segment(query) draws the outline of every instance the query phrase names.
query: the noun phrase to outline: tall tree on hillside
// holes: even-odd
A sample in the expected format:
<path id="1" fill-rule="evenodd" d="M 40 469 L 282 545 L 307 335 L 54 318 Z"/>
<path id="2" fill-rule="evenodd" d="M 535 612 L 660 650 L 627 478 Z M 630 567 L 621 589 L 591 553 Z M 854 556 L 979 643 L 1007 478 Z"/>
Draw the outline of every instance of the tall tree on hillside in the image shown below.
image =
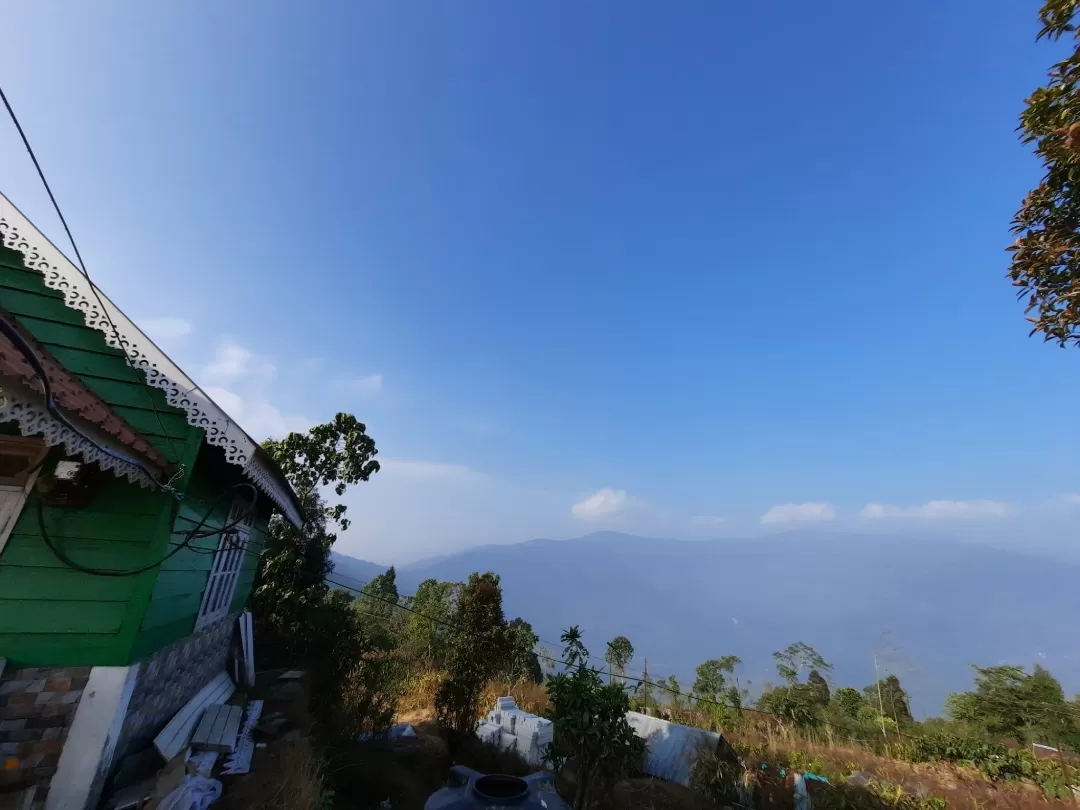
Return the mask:
<path id="1" fill-rule="evenodd" d="M 408 604 L 410 611 L 405 614 L 406 623 L 403 632 L 404 641 L 413 660 L 419 660 L 427 667 L 440 668 L 444 665 L 449 643 L 449 626 L 452 622 L 454 606 L 461 583 L 441 582 L 432 577 L 420 583 Z"/>
<path id="2" fill-rule="evenodd" d="M 668 677 L 657 682 L 659 687 L 663 690 L 671 708 L 676 710 L 683 707 L 684 698 L 681 693 L 682 687 L 674 674 L 670 674 Z"/>
<path id="3" fill-rule="evenodd" d="M 716 729 L 722 728 L 742 708 L 742 698 L 737 683 L 729 683 L 727 676 L 733 676 L 735 667 L 743 662 L 736 656 L 724 656 L 717 659 L 710 659 L 697 666 L 695 673 L 695 679 L 691 691 L 697 702 L 697 708 L 708 716 L 711 728 Z"/>
<path id="4" fill-rule="evenodd" d="M 976 667 L 975 691 L 951 694 L 946 700 L 946 709 L 951 718 L 982 730 L 992 737 L 1008 737 L 1022 743 L 1042 740 L 1072 739 L 1077 730 L 1077 719 L 1070 711 L 1059 683 L 1047 670 L 1038 665 L 1030 676 L 1020 666 L 997 666 L 993 667 Z"/>
<path id="5" fill-rule="evenodd" d="M 776 663 L 776 667 L 778 672 L 788 685 L 794 685 L 799 682 L 802 673 L 815 670 L 820 674 L 830 675 L 833 668 L 814 648 L 800 641 L 792 644 L 783 650 L 772 653 Z"/>
<path id="6" fill-rule="evenodd" d="M 695 673 L 695 680 L 692 687 L 692 694 L 700 701 L 708 701 L 714 703 L 738 705 L 740 701 L 739 689 L 728 681 L 726 676 L 734 674 L 735 667 L 742 663 L 738 657 L 729 655 L 716 659 L 710 659 L 697 666 Z"/>
<path id="7" fill-rule="evenodd" d="M 563 633 L 563 659 L 568 663 L 566 670 L 551 677 L 547 690 L 552 701 L 555 739 L 550 755 L 556 770 L 560 771 L 568 760 L 573 759 L 576 785 L 573 806 L 575 810 L 584 810 L 591 805 L 593 798 L 609 796 L 615 781 L 640 768 L 645 742 L 635 735 L 626 718 L 629 707 L 629 696 L 620 684 L 603 684 L 600 671 L 588 665 L 589 654 L 583 643 L 580 629 L 575 625 Z"/>
<path id="8" fill-rule="evenodd" d="M 506 660 L 504 677 L 508 682 L 527 681 L 535 683 L 542 683 L 543 675 L 535 649 L 540 639 L 534 632 L 530 623 L 519 617 L 509 622 L 506 629 Z"/>
<path id="9" fill-rule="evenodd" d="M 361 623 L 370 637 L 377 640 L 378 646 L 384 649 L 393 647 L 396 634 L 394 626 L 396 620 L 404 622 L 403 612 L 396 609 L 400 599 L 396 583 L 396 570 L 392 565 L 388 570 L 374 577 L 363 589 L 355 604 Z"/>
<path id="10" fill-rule="evenodd" d="M 1020 118 L 1021 140 L 1032 144 L 1046 171 L 1040 185 L 1026 196 L 1012 223 L 1017 239 L 1011 247 L 1012 257 L 1009 274 L 1020 298 L 1026 298 L 1033 332 L 1062 346 L 1080 341 L 1080 159 L 1080 32 L 1077 25 L 1080 0 L 1046 0 L 1039 13 L 1042 28 L 1036 37 L 1057 40 L 1064 36 L 1071 40 L 1067 57 L 1053 66 L 1047 83 L 1033 91 Z"/>
<path id="11" fill-rule="evenodd" d="M 506 652 L 506 625 L 502 604 L 502 591 L 498 575 L 489 572 L 471 574 L 458 597 L 453 623 L 450 652 L 447 664 L 447 676 L 438 690 L 435 703 L 437 721 L 460 738 L 474 731 L 480 712 L 479 702 L 484 688 L 504 667 Z"/>
<path id="12" fill-rule="evenodd" d="M 823 708 L 829 705 L 831 695 L 829 686 L 826 680 L 817 669 L 811 669 L 808 674 L 806 687 L 814 703 Z"/>
<path id="13" fill-rule="evenodd" d="M 891 717 L 897 724 L 899 728 L 914 722 L 910 709 L 910 699 L 896 675 L 890 674 L 885 678 L 864 688 L 864 694 L 865 702 L 879 711 L 886 717 Z"/>
<path id="14" fill-rule="evenodd" d="M 863 697 L 858 690 L 850 687 L 841 687 L 834 693 L 831 701 L 837 712 L 843 717 L 853 719 L 857 718 L 863 708 L 866 704 Z"/>
<path id="15" fill-rule="evenodd" d="M 306 433 L 291 433 L 282 440 L 268 440 L 262 445 L 267 454 L 275 461 L 298 495 L 305 520 L 304 526 L 298 531 L 277 514 L 271 519 L 265 551 L 261 558 L 252 598 L 253 611 L 272 646 L 285 647 L 281 654 L 295 661 L 304 659 L 313 621 L 311 611 L 319 609 L 326 600 L 328 588 L 324 580 L 331 570 L 330 549 L 337 537 L 336 531 L 347 529 L 346 506 L 342 503 L 328 505 L 319 493 L 327 488 L 340 498 L 349 485 L 367 481 L 379 468 L 374 440 L 366 434 L 366 426 L 350 414 L 338 413 L 331 422 L 313 427 Z"/>
<path id="16" fill-rule="evenodd" d="M 633 656 L 634 652 L 633 645 L 627 637 L 619 635 L 613 638 L 608 642 L 604 657 L 610 668 L 610 672 L 625 683 L 626 668 Z"/>

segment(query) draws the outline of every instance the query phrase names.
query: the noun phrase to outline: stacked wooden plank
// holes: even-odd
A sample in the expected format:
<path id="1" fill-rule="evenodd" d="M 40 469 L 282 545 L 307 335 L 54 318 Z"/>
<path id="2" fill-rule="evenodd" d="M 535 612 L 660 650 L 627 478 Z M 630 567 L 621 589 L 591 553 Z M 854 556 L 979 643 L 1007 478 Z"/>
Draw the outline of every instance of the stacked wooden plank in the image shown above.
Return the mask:
<path id="1" fill-rule="evenodd" d="M 208 706 L 222 703 L 231 697 L 236 688 L 226 671 L 222 671 L 179 711 L 154 740 L 154 745 L 166 762 L 171 762 L 173 758 L 187 747 L 192 735 Z"/>
<path id="2" fill-rule="evenodd" d="M 231 753 L 235 748 L 243 711 L 242 707 L 223 704 L 212 704 L 207 706 L 191 741 L 191 748 L 196 751 L 213 751 L 221 753 Z"/>

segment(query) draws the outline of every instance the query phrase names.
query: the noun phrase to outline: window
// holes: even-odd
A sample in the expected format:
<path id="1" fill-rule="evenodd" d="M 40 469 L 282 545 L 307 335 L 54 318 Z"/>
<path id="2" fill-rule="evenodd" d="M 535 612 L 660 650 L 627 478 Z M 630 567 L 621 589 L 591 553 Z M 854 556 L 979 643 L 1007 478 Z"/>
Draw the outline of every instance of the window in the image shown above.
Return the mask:
<path id="1" fill-rule="evenodd" d="M 238 524 L 221 535 L 196 623 L 198 629 L 228 614 L 235 592 L 239 572 L 244 559 L 249 533 L 254 518 L 248 502 L 238 498 L 233 502 L 226 525 Z"/>
<path id="2" fill-rule="evenodd" d="M 0 551 L 1 553 L 15 525 L 40 470 L 38 465 L 48 450 L 40 439 L 0 436 Z"/>

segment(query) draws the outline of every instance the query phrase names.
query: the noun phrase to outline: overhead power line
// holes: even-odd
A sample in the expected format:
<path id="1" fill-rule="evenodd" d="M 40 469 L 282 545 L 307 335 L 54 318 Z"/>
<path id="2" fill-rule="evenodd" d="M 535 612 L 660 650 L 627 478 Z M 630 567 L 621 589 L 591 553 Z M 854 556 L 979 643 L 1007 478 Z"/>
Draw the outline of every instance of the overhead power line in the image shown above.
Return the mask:
<path id="1" fill-rule="evenodd" d="M 59 219 L 78 262 L 79 268 L 85 277 L 111 330 L 118 349 L 124 354 L 126 364 L 133 372 L 135 381 L 147 396 L 151 410 L 154 414 L 163 437 L 167 443 L 174 457 L 174 461 L 178 462 L 180 457 L 172 438 L 165 427 L 160 413 L 154 401 L 152 393 L 132 363 L 127 351 L 125 341 L 121 339 L 119 332 L 96 286 L 91 279 L 75 239 L 56 197 L 28 138 L 2 86 L 0 86 L 0 98 L 33 164 L 39 178 Z"/>

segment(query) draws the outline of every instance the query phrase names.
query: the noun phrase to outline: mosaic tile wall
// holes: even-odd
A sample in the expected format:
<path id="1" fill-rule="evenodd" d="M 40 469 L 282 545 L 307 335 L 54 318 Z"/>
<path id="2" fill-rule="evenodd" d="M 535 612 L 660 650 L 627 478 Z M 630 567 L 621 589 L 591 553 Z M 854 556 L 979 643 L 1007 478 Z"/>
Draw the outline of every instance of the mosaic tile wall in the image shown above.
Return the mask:
<path id="1" fill-rule="evenodd" d="M 23 788 L 38 787 L 34 797 L 34 807 L 44 802 L 50 782 L 56 771 L 60 754 L 91 671 L 90 667 L 73 668 L 39 668 L 5 669 L 0 676 L 0 792 L 6 793 Z"/>
<path id="2" fill-rule="evenodd" d="M 238 614 L 232 614 L 160 650 L 141 662 L 135 686 L 113 760 L 114 771 L 125 757 L 151 746 L 153 739 L 181 708 L 216 675 L 227 668 L 230 645 Z"/>

